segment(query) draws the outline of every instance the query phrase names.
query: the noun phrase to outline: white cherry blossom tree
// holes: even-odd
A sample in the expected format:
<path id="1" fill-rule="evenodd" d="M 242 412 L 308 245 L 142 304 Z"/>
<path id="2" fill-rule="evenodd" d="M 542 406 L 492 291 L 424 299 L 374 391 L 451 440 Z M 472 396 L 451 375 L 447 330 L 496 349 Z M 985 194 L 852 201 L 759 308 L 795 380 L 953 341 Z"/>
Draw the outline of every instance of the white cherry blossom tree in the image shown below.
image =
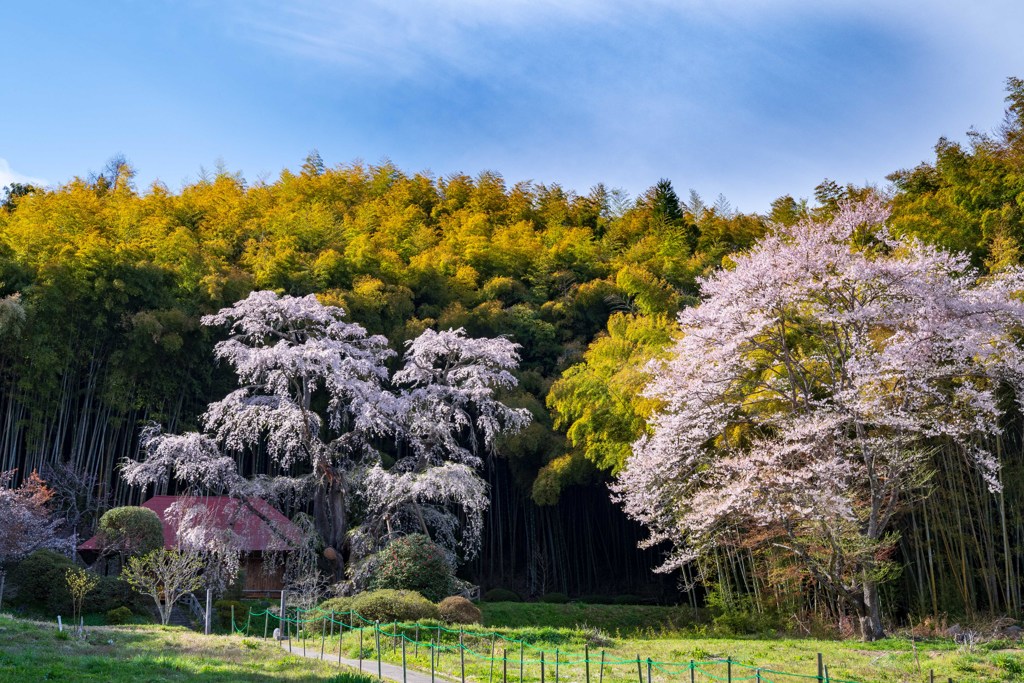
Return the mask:
<path id="1" fill-rule="evenodd" d="M 152 428 L 142 437 L 146 459 L 124 463 L 124 477 L 134 485 L 162 482 L 172 477 L 188 488 L 210 492 L 226 491 L 242 500 L 258 495 L 273 501 L 311 502 L 317 529 L 339 574 L 349 535 L 357 527 L 355 551 L 367 550 L 411 519 L 423 530 L 432 529 L 451 542 L 454 513 L 461 510 L 470 521 L 460 541 L 469 556 L 475 549 L 487 493 L 474 468 L 500 432 L 517 430 L 529 422 L 529 414 L 503 406 L 494 392 L 515 386 L 516 345 L 505 339 L 471 339 L 462 330 L 428 331 L 409 343 L 401 369 L 390 375 L 387 364 L 395 356 L 384 337 L 368 335 L 359 324 L 345 322 L 342 308 L 322 305 L 315 296 L 293 297 L 262 291 L 201 320 L 206 326 L 226 326 L 233 336 L 215 346 L 216 357 L 232 365 L 242 386 L 208 407 L 202 418 L 203 432 L 168 436 Z M 244 477 L 237 471 L 237 457 L 263 451 L 283 474 Z M 356 495 L 366 500 L 365 514 L 354 525 L 349 515 Z"/>
<path id="2" fill-rule="evenodd" d="M 980 443 L 1001 428 L 1000 392 L 1007 389 L 1020 400 L 1024 386 L 1024 360 L 1017 335 L 1024 320 L 1024 274 L 1016 268 L 984 277 L 964 257 L 909 239 L 895 239 L 886 232 L 887 209 L 877 200 L 843 208 L 832 221 L 780 227 L 732 265 L 702 281 L 702 303 L 680 314 L 683 335 L 668 361 L 652 366 L 655 378 L 646 391 L 665 405 L 652 421 L 650 433 L 638 441 L 613 491 L 628 514 L 651 530 L 647 545 L 668 542 L 672 548 L 663 570 L 672 570 L 717 547 L 741 543 L 780 550 L 796 560 L 808 577 L 857 617 L 864 639 L 883 636 L 878 590 L 894 540 L 893 519 L 912 496 L 923 495 L 932 446 L 952 442 L 996 489 L 999 463 Z"/>

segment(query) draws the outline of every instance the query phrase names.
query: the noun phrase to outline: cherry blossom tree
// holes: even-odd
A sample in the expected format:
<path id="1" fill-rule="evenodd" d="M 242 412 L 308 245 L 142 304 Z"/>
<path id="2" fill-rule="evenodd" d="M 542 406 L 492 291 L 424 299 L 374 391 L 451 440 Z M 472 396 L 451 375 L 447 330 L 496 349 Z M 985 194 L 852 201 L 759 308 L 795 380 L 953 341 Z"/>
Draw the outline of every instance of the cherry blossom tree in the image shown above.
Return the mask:
<path id="1" fill-rule="evenodd" d="M 372 552 L 380 540 L 413 520 L 423 530 L 431 528 L 452 542 L 455 512 L 464 512 L 469 522 L 460 542 L 468 555 L 478 545 L 479 517 L 486 505 L 485 487 L 474 469 L 500 432 L 518 430 L 530 421 L 527 411 L 509 409 L 496 398 L 497 391 L 515 386 L 516 345 L 505 339 L 471 339 L 461 330 L 427 331 L 407 344 L 401 368 L 392 375 L 387 365 L 395 356 L 384 337 L 368 335 L 359 324 L 345 322 L 342 308 L 322 305 L 314 296 L 290 297 L 262 290 L 202 321 L 204 325 L 228 328 L 232 337 L 215 345 L 215 356 L 233 366 L 242 386 L 206 408 L 202 432 L 167 436 L 154 427 L 143 434 L 144 460 L 124 463 L 124 477 L 134 486 L 163 482 L 173 477 L 186 487 L 209 492 L 226 491 L 244 501 L 256 495 L 276 502 L 311 503 L 316 526 L 338 575 L 351 531 L 358 540 L 351 550 Z M 265 453 L 280 474 L 244 477 L 236 465 L 244 454 Z M 357 494 L 366 500 L 364 517 L 354 524 L 349 517 Z"/>
<path id="2" fill-rule="evenodd" d="M 701 282 L 702 303 L 679 314 L 683 335 L 667 361 L 652 366 L 655 378 L 645 391 L 665 406 L 652 419 L 650 433 L 638 440 L 613 492 L 628 514 L 651 530 L 646 545 L 668 542 L 672 548 L 662 570 L 672 570 L 716 548 L 736 543 L 780 550 L 802 567 L 806 576 L 858 618 L 864 639 L 883 636 L 878 586 L 890 567 L 886 560 L 896 541 L 892 520 L 912 497 L 924 494 L 934 446 L 952 443 L 996 490 L 999 462 L 980 444 L 1001 428 L 1001 390 L 1010 389 L 1020 402 L 1024 386 L 1024 359 L 1017 336 L 1024 319 L 1024 274 L 1016 268 L 983 277 L 965 258 L 911 239 L 895 239 L 886 230 L 887 209 L 877 200 L 843 207 L 831 221 L 779 227 L 744 256 Z"/>

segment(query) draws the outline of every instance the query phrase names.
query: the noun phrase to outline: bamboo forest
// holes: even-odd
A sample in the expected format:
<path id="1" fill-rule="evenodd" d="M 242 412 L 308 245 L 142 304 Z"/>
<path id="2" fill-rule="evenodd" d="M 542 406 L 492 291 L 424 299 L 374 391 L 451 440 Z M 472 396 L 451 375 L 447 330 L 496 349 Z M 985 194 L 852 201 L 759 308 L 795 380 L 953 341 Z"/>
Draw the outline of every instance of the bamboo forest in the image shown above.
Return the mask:
<path id="1" fill-rule="evenodd" d="M 578 600 L 625 593 L 642 602 L 710 606 L 734 613 L 790 615 L 808 624 L 844 613 L 844 605 L 787 552 L 750 536 L 712 545 L 693 555 L 672 556 L 677 525 L 662 534 L 624 486 L 658 486 L 629 465 L 636 443 L 657 444 L 675 378 L 658 391 L 646 389 L 683 336 L 678 319 L 692 320 L 716 273 L 741 273 L 763 242 L 800 226 L 836 224 L 852 206 L 873 206 L 890 237 L 964 255 L 963 267 L 992 278 L 1017 268 L 1024 258 L 1024 80 L 1007 79 L 1006 118 L 989 132 L 970 131 L 964 143 L 941 137 L 929 162 L 894 170 L 883 185 L 855 185 L 824 178 L 809 198 L 782 195 L 765 214 L 736 212 L 725 197 L 707 199 L 663 177 L 638 197 L 600 183 L 583 192 L 553 182 L 512 182 L 496 171 L 439 176 L 400 169 L 390 162 L 326 164 L 314 150 L 299 167 L 272 180 L 252 180 L 221 166 L 174 191 L 160 183 L 139 187 L 130 160 L 115 156 L 102 170 L 47 188 L 16 182 L 5 188 L 0 223 L 0 472 L 15 471 L 9 486 L 20 486 L 35 472 L 46 481 L 77 481 L 65 502 L 80 540 L 91 536 L 103 511 L 182 491 L 173 477 L 133 487 L 122 473 L 127 463 L 144 460 L 146 426 L 156 424 L 168 434 L 200 430 L 204 410 L 238 385 L 236 371 L 215 348 L 230 332 L 204 320 L 260 291 L 298 299 L 312 294 L 320 305 L 339 308 L 368 335 L 382 335 L 381 376 L 396 373 L 425 331 L 462 330 L 467 337 L 504 339 L 518 346 L 513 382 L 493 386 L 502 405 L 529 418 L 497 435 L 479 467 L 488 492 L 477 552 L 459 568 L 459 577 L 486 590 L 500 588 L 535 597 L 557 592 Z M 1024 614 L 1024 418 L 1011 390 L 993 391 L 999 424 L 963 440 L 928 431 L 920 475 L 905 486 L 876 556 L 883 617 L 888 623 Z M 240 476 L 304 474 L 301 462 L 289 470 L 260 439 L 230 453 Z M 995 462 L 979 468 L 963 455 L 980 448 Z M 313 508 L 297 499 L 280 510 L 287 518 Z M 863 232 L 852 231 L 843 243 L 869 243 Z M 831 175 L 843 177 L 843 164 L 837 161 Z"/>

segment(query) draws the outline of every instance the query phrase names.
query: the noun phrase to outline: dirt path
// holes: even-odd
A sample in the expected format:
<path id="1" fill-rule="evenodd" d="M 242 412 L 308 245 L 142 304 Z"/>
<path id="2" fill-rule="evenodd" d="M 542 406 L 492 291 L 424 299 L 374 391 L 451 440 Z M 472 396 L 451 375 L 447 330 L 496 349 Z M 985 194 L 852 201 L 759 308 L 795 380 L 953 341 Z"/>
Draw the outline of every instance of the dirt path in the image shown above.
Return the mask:
<path id="1" fill-rule="evenodd" d="M 423 672 L 409 667 L 403 675 L 403 668 L 399 665 L 381 662 L 379 674 L 382 678 L 399 683 L 454 683 L 451 679 L 437 675 L 432 679 L 430 672 Z M 374 659 L 355 660 L 343 657 L 339 658 L 337 652 L 331 653 L 326 650 L 323 654 L 323 660 L 329 662 L 340 663 L 361 671 L 367 675 L 374 676 L 378 675 L 378 662 Z M 307 640 L 307 647 L 303 648 L 300 642 L 292 640 L 291 654 L 314 659 L 321 659 L 321 651 L 319 647 L 313 647 L 311 642 Z M 282 640 L 281 645 L 285 650 L 289 649 L 287 640 Z"/>

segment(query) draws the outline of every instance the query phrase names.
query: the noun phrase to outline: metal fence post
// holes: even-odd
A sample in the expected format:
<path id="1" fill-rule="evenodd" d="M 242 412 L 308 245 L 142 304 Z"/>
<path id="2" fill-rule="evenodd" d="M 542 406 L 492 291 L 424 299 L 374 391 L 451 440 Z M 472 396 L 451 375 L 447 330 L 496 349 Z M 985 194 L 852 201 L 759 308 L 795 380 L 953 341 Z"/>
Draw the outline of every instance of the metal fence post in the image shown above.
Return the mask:
<path id="1" fill-rule="evenodd" d="M 638 683 L 644 683 L 641 665 L 641 659 L 639 653 L 637 655 L 636 661 L 638 677 Z"/>
<path id="2" fill-rule="evenodd" d="M 818 673 L 817 677 L 820 683 L 821 683 L 825 680 L 824 675 L 824 670 L 822 653 L 818 652 L 817 655 L 817 663 Z"/>
<path id="3" fill-rule="evenodd" d="M 601 654 L 599 674 L 599 683 L 603 683 L 603 672 L 605 664 L 605 651 L 602 649 Z"/>
<path id="4" fill-rule="evenodd" d="M 379 619 L 375 623 L 376 649 L 377 653 L 378 675 L 378 679 L 382 680 L 381 650 L 380 645 L 380 634 Z"/>
<path id="5" fill-rule="evenodd" d="M 407 674 L 406 651 L 406 640 L 403 633 L 402 644 L 402 667 L 403 683 L 407 683 Z"/>
<path id="6" fill-rule="evenodd" d="M 464 635 L 464 630 L 460 627 L 459 641 L 460 647 L 460 655 L 461 677 L 462 683 L 465 683 L 465 658 Z"/>
<path id="7" fill-rule="evenodd" d="M 585 665 L 585 683 L 590 683 L 590 673 L 589 650 L 589 644 L 585 642 L 585 659 L 584 657 Z"/>

